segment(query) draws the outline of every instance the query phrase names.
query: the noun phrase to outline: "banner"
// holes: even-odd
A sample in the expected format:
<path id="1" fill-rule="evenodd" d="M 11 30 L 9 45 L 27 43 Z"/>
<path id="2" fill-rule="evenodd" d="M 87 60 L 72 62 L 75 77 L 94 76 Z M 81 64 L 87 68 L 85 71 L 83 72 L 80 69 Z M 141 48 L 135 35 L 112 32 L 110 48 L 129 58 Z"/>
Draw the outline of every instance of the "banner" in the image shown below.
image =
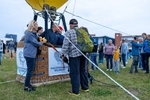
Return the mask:
<path id="1" fill-rule="evenodd" d="M 52 48 L 48 48 L 48 54 L 49 60 L 48 58 L 49 66 L 49 76 L 60 75 L 65 74 L 69 74 L 68 69 L 68 64 L 64 63 L 60 57 L 60 55 Z M 60 52 L 61 50 L 61 48 L 55 48 Z"/>
<path id="2" fill-rule="evenodd" d="M 48 65 L 49 69 L 48 67 L 49 76 L 60 75 L 65 74 L 69 74 L 68 69 L 68 64 L 64 63 L 60 57 L 58 53 L 51 48 L 48 48 Z M 17 64 L 17 74 L 21 76 L 26 76 L 27 70 L 26 61 L 23 55 L 23 48 L 17 48 L 16 56 L 17 60 L 16 58 Z M 60 48 L 55 48 L 59 51 L 62 49 Z"/>
<path id="3" fill-rule="evenodd" d="M 21 76 L 26 76 L 27 70 L 26 61 L 23 55 L 23 48 L 17 48 L 16 56 L 17 60 L 17 74 Z"/>

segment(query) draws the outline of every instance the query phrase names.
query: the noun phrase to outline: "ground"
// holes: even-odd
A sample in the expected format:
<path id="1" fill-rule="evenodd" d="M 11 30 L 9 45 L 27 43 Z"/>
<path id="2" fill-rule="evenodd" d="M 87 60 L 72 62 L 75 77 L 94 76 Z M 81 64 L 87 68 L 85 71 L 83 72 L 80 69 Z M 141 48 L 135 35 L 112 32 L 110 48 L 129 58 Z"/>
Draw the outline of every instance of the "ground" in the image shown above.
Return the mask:
<path id="1" fill-rule="evenodd" d="M 24 92 L 23 89 L 23 84 L 17 81 L 12 82 L 8 83 L 1 83 L 3 82 L 16 79 L 16 60 L 12 60 L 7 58 L 8 59 L 3 59 L 2 64 L 0 67 L 0 100 L 136 100 L 132 97 L 126 92 L 119 87 L 108 78 L 101 72 L 98 70 L 91 71 L 91 73 L 97 81 L 95 81 L 91 86 L 89 83 L 90 91 L 89 93 L 80 92 L 80 96 L 77 97 L 71 96 L 66 92 L 71 89 L 71 86 L 70 81 L 57 83 L 49 85 L 45 85 L 38 87 L 36 91 L 34 92 Z M 106 71 L 106 67 L 104 62 L 104 64 L 99 64 L 99 67 L 111 77 L 114 79 L 128 90 L 133 94 L 139 98 L 141 100 L 149 100 L 150 94 L 150 74 L 146 74 L 140 69 L 139 68 L 139 73 L 135 73 L 131 74 L 129 72 L 130 65 L 132 60 L 129 60 L 127 66 L 127 68 L 123 69 L 122 67 L 121 70 L 120 74 L 115 74 L 114 72 Z"/>

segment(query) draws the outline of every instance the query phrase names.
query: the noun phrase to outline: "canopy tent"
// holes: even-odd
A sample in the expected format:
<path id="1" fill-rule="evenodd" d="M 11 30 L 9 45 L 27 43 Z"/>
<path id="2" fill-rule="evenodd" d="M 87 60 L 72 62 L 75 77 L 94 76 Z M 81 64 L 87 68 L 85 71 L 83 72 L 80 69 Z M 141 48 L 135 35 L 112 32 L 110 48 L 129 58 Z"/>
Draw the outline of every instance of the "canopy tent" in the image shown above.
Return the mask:
<path id="1" fill-rule="evenodd" d="M 63 4 L 67 2 L 69 0 L 24 0 L 34 9 L 40 11 L 42 11 L 43 5 L 43 4 L 47 4 L 51 6 L 55 6 L 57 10 L 59 8 L 63 5 Z"/>

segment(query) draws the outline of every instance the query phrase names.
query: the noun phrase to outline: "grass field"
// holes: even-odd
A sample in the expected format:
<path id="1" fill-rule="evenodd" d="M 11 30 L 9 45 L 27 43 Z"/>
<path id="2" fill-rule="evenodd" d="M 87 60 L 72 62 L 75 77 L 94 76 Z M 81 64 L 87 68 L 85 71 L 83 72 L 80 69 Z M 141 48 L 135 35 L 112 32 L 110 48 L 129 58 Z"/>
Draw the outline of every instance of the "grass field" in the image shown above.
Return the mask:
<path id="1" fill-rule="evenodd" d="M 90 92 L 86 93 L 82 92 L 80 92 L 80 96 L 77 97 L 71 96 L 66 92 L 71 89 L 71 86 L 70 81 L 66 82 L 52 84 L 50 85 L 39 86 L 35 92 L 24 92 L 23 89 L 23 84 L 17 81 L 3 84 L 0 84 L 0 100 L 134 100 L 134 98 L 132 97 L 119 87 L 115 86 L 112 86 L 115 85 L 115 84 L 98 70 L 93 70 L 95 71 L 91 71 L 91 73 L 94 77 L 97 80 L 102 81 L 98 82 L 94 81 L 93 85 L 89 85 L 90 87 Z M 116 74 L 113 72 L 105 72 L 109 75 L 127 89 L 141 100 L 150 100 L 150 74 L 146 74 L 141 70 L 139 70 L 139 73 L 134 74 L 136 73 L 130 74 L 129 72 L 129 68 L 131 64 L 131 60 L 130 59 L 125 70 L 121 68 L 121 72 L 120 74 Z M 0 67 L 0 82 L 3 82 L 16 79 L 16 61 L 14 60 L 7 59 L 3 59 L 2 64 Z M 106 71 L 106 67 L 105 64 L 99 64 L 99 66 L 102 70 Z M 107 84 L 100 83 L 102 82 L 109 83 Z M 107 85 L 110 84 L 112 84 L 111 85 Z"/>

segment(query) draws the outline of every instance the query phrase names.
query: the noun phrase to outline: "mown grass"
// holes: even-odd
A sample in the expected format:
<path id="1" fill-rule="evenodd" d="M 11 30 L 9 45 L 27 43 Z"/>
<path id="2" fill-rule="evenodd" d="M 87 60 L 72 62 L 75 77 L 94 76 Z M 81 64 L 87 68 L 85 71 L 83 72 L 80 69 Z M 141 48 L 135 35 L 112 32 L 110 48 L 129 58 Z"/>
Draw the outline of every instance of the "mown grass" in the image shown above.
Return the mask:
<path id="1" fill-rule="evenodd" d="M 80 96 L 76 97 L 68 95 L 67 91 L 71 89 L 71 86 L 70 81 L 57 83 L 49 85 L 45 85 L 38 87 L 36 91 L 34 92 L 24 92 L 23 89 L 23 84 L 17 81 L 9 83 L 1 84 L 0 85 L 0 100 L 134 100 L 134 98 L 132 97 L 119 87 L 114 85 L 114 83 L 98 70 L 93 70 L 95 71 L 91 71 L 91 73 L 94 77 L 95 79 L 101 81 L 99 82 L 94 81 L 93 85 L 89 85 L 90 87 L 90 92 L 86 93 L 80 92 Z M 121 72 L 120 74 L 116 74 L 113 72 L 106 72 L 106 68 L 105 64 L 99 64 L 99 67 L 103 70 L 114 79 L 127 89 L 141 100 L 150 100 L 150 74 L 146 74 L 141 70 L 139 70 L 139 73 L 134 74 L 136 73 L 130 74 L 129 71 L 130 66 L 132 60 L 129 60 L 126 70 L 121 68 Z M 4 82 L 10 80 L 15 80 L 16 78 L 16 61 L 14 60 L 7 59 L 3 59 L 2 64 L 0 67 L 0 82 Z M 109 84 L 104 84 L 100 82 L 104 82 Z"/>

